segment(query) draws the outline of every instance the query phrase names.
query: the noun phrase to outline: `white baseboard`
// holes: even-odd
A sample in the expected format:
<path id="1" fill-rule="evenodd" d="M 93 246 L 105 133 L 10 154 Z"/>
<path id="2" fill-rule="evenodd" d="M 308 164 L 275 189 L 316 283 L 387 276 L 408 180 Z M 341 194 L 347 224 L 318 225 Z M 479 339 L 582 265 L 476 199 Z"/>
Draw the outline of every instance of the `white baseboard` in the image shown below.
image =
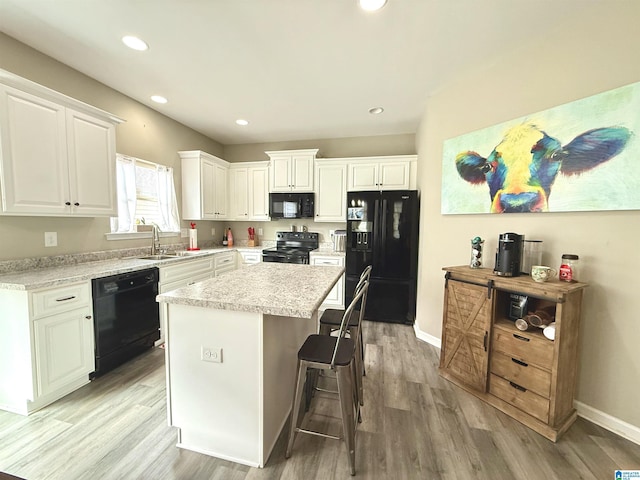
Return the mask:
<path id="1" fill-rule="evenodd" d="M 417 324 L 418 323 L 414 323 L 414 331 L 418 339 L 430 344 L 434 346 L 439 349 L 441 349 L 441 339 L 434 336 L 428 334 L 420 330 Z"/>
<path id="2" fill-rule="evenodd" d="M 635 426 L 585 404 L 575 400 L 574 405 L 579 416 L 616 434 L 621 436 L 626 439 L 640 445 L 640 427 Z"/>
<path id="3" fill-rule="evenodd" d="M 626 422 L 578 401 L 573 402 L 579 416 L 630 441 L 640 445 L 640 427 L 630 424 Z M 415 334 L 418 339 L 436 347 L 441 350 L 441 339 L 428 334 L 420 330 L 416 322 L 414 325 Z"/>

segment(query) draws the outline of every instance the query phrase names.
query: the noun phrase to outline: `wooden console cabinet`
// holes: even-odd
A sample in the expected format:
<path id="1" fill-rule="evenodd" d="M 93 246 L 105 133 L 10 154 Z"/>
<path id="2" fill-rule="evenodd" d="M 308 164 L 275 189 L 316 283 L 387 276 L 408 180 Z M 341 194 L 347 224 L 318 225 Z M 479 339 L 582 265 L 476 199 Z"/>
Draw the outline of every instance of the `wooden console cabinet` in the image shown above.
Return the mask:
<path id="1" fill-rule="evenodd" d="M 529 276 L 505 277 L 494 275 L 491 269 L 472 269 L 468 266 L 444 267 L 446 282 L 444 300 L 442 347 L 440 361 L 440 375 L 483 400 L 554 442 L 569 428 L 576 418 L 576 411 L 573 405 L 577 374 L 579 325 L 582 295 L 586 284 L 578 282 L 569 283 L 556 280 L 537 284 Z M 555 341 L 548 340 L 539 328 L 531 327 L 525 331 L 519 331 L 509 317 L 510 295 L 514 293 L 528 297 L 528 312 L 543 309 L 553 314 L 556 324 Z"/>

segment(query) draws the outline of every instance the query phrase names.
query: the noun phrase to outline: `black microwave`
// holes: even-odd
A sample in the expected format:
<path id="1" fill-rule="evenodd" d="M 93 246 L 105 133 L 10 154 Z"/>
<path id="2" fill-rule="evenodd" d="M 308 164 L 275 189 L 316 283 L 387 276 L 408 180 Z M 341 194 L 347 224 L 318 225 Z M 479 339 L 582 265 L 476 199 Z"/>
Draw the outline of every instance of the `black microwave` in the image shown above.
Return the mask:
<path id="1" fill-rule="evenodd" d="M 269 214 L 272 219 L 287 218 L 314 218 L 314 193 L 269 193 Z"/>

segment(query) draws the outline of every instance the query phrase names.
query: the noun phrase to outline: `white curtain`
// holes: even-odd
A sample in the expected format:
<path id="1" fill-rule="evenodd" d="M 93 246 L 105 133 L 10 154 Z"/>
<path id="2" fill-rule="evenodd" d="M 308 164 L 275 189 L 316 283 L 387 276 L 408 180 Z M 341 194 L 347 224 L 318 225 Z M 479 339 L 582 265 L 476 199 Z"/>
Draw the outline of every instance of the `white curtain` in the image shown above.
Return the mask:
<path id="1" fill-rule="evenodd" d="M 136 190 L 135 159 L 118 154 L 116 158 L 117 193 L 118 205 L 118 217 L 111 217 L 111 231 L 120 233 L 134 231 L 135 225 L 135 216 L 137 199 Z"/>
<path id="2" fill-rule="evenodd" d="M 171 231 L 173 232 L 180 231 L 180 224 L 177 206 L 177 200 L 175 190 L 173 175 L 173 169 L 160 165 L 156 165 L 157 179 L 157 187 L 159 208 L 162 221 L 159 226 L 162 231 Z"/>

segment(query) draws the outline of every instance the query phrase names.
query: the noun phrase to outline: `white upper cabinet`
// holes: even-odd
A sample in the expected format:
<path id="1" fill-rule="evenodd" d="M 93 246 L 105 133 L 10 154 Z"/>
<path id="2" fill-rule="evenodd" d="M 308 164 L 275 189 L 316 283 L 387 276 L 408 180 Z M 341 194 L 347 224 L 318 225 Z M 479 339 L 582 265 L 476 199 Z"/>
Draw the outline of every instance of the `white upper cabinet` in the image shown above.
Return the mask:
<path id="1" fill-rule="evenodd" d="M 265 221 L 269 220 L 268 201 L 268 168 L 269 162 L 241 162 L 243 163 L 230 164 L 229 172 L 230 200 L 229 202 L 230 220 L 242 220 Z"/>
<path id="2" fill-rule="evenodd" d="M 270 220 L 269 213 L 269 171 L 268 162 L 254 162 L 256 163 L 248 168 L 248 187 L 249 219 L 257 221 L 266 221 Z"/>
<path id="3" fill-rule="evenodd" d="M 113 216 L 117 214 L 115 171 L 115 125 L 121 121 L 114 116 L 0 70 L 0 187 L 2 191 L 2 213 L 16 215 L 61 216 Z"/>
<path id="4" fill-rule="evenodd" d="M 219 220 L 228 219 L 228 197 L 229 163 L 219 158 L 202 151 L 196 150 L 178 152 L 181 158 L 182 188 L 182 216 L 184 220 Z"/>
<path id="5" fill-rule="evenodd" d="M 401 156 L 356 158 L 346 159 L 348 166 L 348 191 L 383 190 L 402 190 L 415 188 L 415 173 L 417 156 L 413 155 L 403 155 Z"/>
<path id="6" fill-rule="evenodd" d="M 309 149 L 307 150 L 269 151 L 265 152 L 270 158 L 270 192 L 312 192 L 314 188 L 313 178 L 315 157 L 319 149 Z"/>
<path id="7" fill-rule="evenodd" d="M 316 159 L 315 164 L 315 174 L 314 178 L 315 182 L 315 221 L 320 222 L 342 222 L 346 221 L 346 210 L 347 162 L 340 160 L 334 160 Z"/>
<path id="8" fill-rule="evenodd" d="M 249 204 L 248 171 L 245 166 L 235 166 L 238 164 L 231 164 L 229 172 L 230 199 L 229 203 L 230 220 L 247 220 L 249 217 Z"/>

